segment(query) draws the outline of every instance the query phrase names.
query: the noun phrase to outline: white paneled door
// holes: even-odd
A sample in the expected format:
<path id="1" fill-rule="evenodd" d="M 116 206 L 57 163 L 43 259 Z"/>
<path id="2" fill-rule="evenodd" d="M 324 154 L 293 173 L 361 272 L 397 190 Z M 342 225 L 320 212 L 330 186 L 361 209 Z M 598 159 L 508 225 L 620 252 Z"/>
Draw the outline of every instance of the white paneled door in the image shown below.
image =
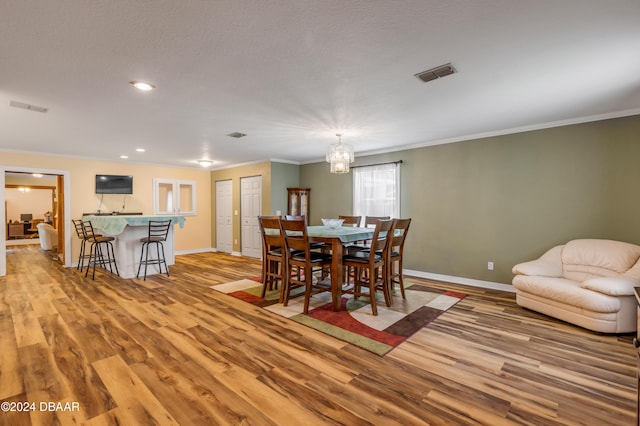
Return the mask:
<path id="1" fill-rule="evenodd" d="M 241 217 L 242 225 L 241 229 L 242 235 L 242 255 L 250 257 L 260 258 L 262 254 L 262 244 L 258 218 L 261 214 L 262 208 L 262 176 L 241 178 Z"/>
<path id="2" fill-rule="evenodd" d="M 232 231 L 233 227 L 232 216 L 233 218 L 232 203 L 232 180 L 216 181 L 216 250 L 219 252 L 231 253 L 233 249 L 233 235 Z"/>

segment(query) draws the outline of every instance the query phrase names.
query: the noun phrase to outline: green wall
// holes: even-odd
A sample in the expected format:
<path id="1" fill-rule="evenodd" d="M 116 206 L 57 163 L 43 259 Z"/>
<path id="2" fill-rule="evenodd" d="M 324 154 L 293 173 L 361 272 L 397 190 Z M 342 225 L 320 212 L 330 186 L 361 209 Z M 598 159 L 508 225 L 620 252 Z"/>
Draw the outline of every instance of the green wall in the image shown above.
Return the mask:
<path id="1" fill-rule="evenodd" d="M 271 185 L 271 210 L 270 214 L 275 215 L 277 211 L 280 211 L 282 215 L 287 215 L 288 197 L 287 187 L 299 187 L 299 166 L 290 164 L 271 162 L 271 174 L 272 178 Z"/>
<path id="2" fill-rule="evenodd" d="M 365 157 L 357 155 L 356 166 L 403 159 L 401 174 L 401 216 L 413 218 L 405 252 L 405 269 L 496 282 L 511 283 L 513 264 L 537 257 L 549 248 L 575 238 L 608 238 L 640 244 L 638 185 L 640 181 L 640 116 L 628 117 L 434 146 Z M 311 188 L 311 214 L 314 224 L 322 218 L 352 213 L 352 175 L 331 175 L 325 162 L 300 166 L 300 186 Z M 487 261 L 495 262 L 495 271 L 487 271 Z"/>

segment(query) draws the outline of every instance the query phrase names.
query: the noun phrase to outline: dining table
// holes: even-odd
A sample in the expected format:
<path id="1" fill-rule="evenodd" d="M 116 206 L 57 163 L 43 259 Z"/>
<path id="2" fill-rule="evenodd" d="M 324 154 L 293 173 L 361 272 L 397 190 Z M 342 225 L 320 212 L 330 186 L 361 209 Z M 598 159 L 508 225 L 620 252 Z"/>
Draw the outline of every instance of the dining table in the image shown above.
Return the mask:
<path id="1" fill-rule="evenodd" d="M 322 242 L 331 246 L 332 254 L 332 258 L 330 276 L 332 300 L 332 306 L 334 311 L 340 311 L 342 307 L 342 302 L 343 270 L 343 265 L 342 260 L 344 252 L 344 246 L 349 243 L 372 239 L 376 228 L 356 227 L 342 226 L 338 227 L 318 226 L 308 226 L 307 231 L 310 242 Z"/>

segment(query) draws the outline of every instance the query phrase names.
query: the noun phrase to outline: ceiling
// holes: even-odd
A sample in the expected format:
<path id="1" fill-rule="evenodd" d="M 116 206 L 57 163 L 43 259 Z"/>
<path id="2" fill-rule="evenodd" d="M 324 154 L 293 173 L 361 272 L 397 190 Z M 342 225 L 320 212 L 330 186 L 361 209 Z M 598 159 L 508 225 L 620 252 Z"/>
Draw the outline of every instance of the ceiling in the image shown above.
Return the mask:
<path id="1" fill-rule="evenodd" d="M 583 0 L 531 1 L 493 0 L 105 0 L 0 0 L 0 149 L 127 162 L 198 168 L 197 159 L 214 159 L 213 169 L 268 159 L 304 163 L 323 161 L 327 145 L 337 141 L 335 133 L 343 133 L 343 142 L 353 144 L 357 156 L 367 154 L 640 113 L 640 0 L 587 1 Z M 426 84 L 413 76 L 417 73 L 450 62 L 458 72 Z M 8 106 L 11 100 L 47 108 L 46 114 Z M 144 80 L 158 86 L 153 92 L 139 92 L 128 82 Z M 248 134 L 237 140 L 226 135 L 235 131 Z"/>

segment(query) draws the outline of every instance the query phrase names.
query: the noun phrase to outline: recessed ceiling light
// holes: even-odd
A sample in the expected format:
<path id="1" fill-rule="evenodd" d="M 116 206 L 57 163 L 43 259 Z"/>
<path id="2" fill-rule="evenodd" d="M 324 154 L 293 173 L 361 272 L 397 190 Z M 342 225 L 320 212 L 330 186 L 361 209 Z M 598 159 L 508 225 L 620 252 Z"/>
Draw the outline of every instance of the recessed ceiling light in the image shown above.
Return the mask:
<path id="1" fill-rule="evenodd" d="M 137 148 L 136 151 L 139 152 L 145 152 L 145 149 L 143 148 Z"/>
<path id="2" fill-rule="evenodd" d="M 131 81 L 130 84 L 134 87 L 142 91 L 150 91 L 156 88 L 156 86 L 150 83 L 138 81 Z"/>
<path id="3" fill-rule="evenodd" d="M 213 163 L 213 161 L 209 160 L 198 160 L 198 164 L 203 167 L 208 167 L 212 165 Z"/>
<path id="4" fill-rule="evenodd" d="M 123 159 L 128 159 L 128 156 L 126 155 L 121 155 L 120 158 Z"/>

